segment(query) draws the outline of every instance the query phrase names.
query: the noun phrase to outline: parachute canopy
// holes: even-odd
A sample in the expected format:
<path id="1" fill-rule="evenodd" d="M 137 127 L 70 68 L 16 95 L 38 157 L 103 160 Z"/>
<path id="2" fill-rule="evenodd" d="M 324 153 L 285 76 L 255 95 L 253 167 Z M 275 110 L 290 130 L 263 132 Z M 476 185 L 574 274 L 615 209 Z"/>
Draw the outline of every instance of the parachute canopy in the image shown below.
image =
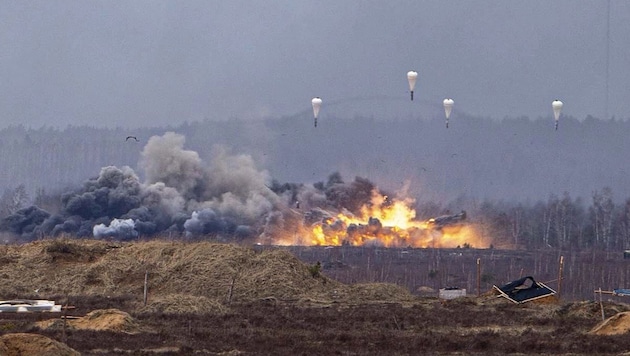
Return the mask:
<path id="1" fill-rule="evenodd" d="M 445 112 L 446 120 L 446 128 L 450 127 L 449 126 L 449 118 L 451 114 L 454 103 L 453 99 L 447 98 L 443 100 L 443 104 Z"/>
<path id="2" fill-rule="evenodd" d="M 312 103 L 314 118 L 314 126 L 317 127 L 317 120 L 322 102 L 322 100 L 320 97 L 316 97 L 312 99 L 311 103 Z"/>
<path id="3" fill-rule="evenodd" d="M 443 100 L 443 107 L 444 105 L 445 114 L 447 119 L 450 118 L 450 117 L 454 103 L 453 99 L 447 98 Z"/>
<path id="4" fill-rule="evenodd" d="M 312 99 L 312 103 L 314 118 L 317 118 L 321 107 L 322 101 L 323 100 L 319 97 L 316 97 Z"/>

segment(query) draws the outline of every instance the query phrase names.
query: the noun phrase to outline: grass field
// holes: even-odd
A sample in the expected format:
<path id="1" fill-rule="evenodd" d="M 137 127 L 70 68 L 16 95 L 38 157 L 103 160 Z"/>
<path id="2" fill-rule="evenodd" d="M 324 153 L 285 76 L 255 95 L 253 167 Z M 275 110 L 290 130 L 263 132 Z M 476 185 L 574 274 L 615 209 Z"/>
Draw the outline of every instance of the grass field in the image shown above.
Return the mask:
<path id="1" fill-rule="evenodd" d="M 191 354 L 234 355 L 496 355 L 514 354 L 615 355 L 630 352 L 626 314 L 630 307 L 618 300 L 568 300 L 552 298 L 538 302 L 515 304 L 490 292 L 444 301 L 432 295 L 421 295 L 400 284 L 382 283 L 364 279 L 366 270 L 378 270 L 380 265 L 371 258 L 369 268 L 349 258 L 324 260 L 321 270 L 314 268 L 313 260 L 331 253 L 330 249 L 296 249 L 228 245 L 199 242 L 148 241 L 124 244 L 111 242 L 66 239 L 41 241 L 29 244 L 4 246 L 0 253 L 1 299 L 49 299 L 75 307 L 64 312 L 70 317 L 64 325 L 59 314 L 0 313 L 0 343 L 15 354 L 27 344 L 36 345 L 32 340 L 28 342 L 6 341 L 22 333 L 35 337 L 39 335 L 61 342 L 83 355 L 187 355 Z M 333 278 L 331 271 L 357 271 L 354 283 L 342 282 Z M 592 331 L 602 323 L 602 309 L 606 317 L 616 317 L 614 327 L 601 327 L 597 333 Z M 147 304 L 143 303 L 145 275 L 147 279 Z M 326 265 L 338 260 L 342 263 L 335 270 Z M 49 349 L 46 354 L 65 354 Z M 444 252 L 444 256 L 461 257 Z"/>

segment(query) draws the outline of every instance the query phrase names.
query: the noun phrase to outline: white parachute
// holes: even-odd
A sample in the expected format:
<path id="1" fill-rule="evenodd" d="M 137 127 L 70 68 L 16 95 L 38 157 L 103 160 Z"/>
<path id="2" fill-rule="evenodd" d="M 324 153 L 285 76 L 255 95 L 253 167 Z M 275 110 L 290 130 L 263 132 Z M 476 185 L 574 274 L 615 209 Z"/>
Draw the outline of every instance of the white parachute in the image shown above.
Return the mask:
<path id="1" fill-rule="evenodd" d="M 317 127 L 317 121 L 318 117 L 322 102 L 322 100 L 320 97 L 316 97 L 312 99 L 311 103 L 312 103 L 314 118 L 314 126 Z"/>
<path id="2" fill-rule="evenodd" d="M 411 100 L 413 101 L 414 94 L 414 90 L 416 83 L 418 75 L 419 74 L 415 71 L 409 71 L 407 74 L 408 84 L 409 82 L 409 87 L 411 95 Z"/>
<path id="3" fill-rule="evenodd" d="M 449 120 L 454 104 L 454 100 L 450 98 L 447 98 L 443 100 L 443 104 L 445 112 L 446 120 L 446 128 L 450 127 L 449 126 Z"/>
<path id="4" fill-rule="evenodd" d="M 558 127 L 558 124 L 561 112 L 563 105 L 562 101 L 558 100 L 554 100 L 552 103 L 552 107 L 554 115 L 555 121 L 555 128 L 557 131 Z"/>

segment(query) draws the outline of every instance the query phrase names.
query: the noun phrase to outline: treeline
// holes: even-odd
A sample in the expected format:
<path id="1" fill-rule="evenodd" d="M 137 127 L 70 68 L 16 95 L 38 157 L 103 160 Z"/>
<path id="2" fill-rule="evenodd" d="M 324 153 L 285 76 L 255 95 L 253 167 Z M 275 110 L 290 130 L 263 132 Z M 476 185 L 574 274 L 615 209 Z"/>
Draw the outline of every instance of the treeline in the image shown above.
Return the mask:
<path id="1" fill-rule="evenodd" d="M 419 204 L 417 208 L 420 215 L 425 217 L 452 211 L 462 207 L 468 207 L 469 221 L 479 226 L 484 237 L 490 237 L 494 248 L 510 249 L 574 251 L 594 250 L 609 251 L 622 251 L 630 248 L 630 198 L 617 205 L 611 188 L 606 187 L 593 193 L 590 199 L 574 198 L 567 192 L 560 195 L 551 194 L 547 200 L 534 203 L 495 201 L 488 200 L 484 201 L 469 200 L 464 198 L 448 204 L 446 209 L 431 203 Z"/>
<path id="2" fill-rule="evenodd" d="M 574 196 L 588 199 L 593 191 L 609 187 L 617 194 L 617 203 L 630 194 L 630 128 L 630 121 L 563 118 L 557 131 L 553 127 L 553 119 L 506 119 L 501 121 L 458 115 L 447 130 L 442 118 L 389 119 L 356 117 L 351 119 L 328 117 L 314 129 L 311 116 L 304 116 L 280 118 L 254 122 L 240 120 L 191 122 L 172 127 L 152 127 L 133 129 L 116 128 L 70 127 L 59 129 L 47 127 L 36 129 L 19 126 L 0 129 L 0 189 L 16 187 L 22 183 L 31 196 L 39 189 L 57 192 L 73 187 L 98 174 L 102 167 L 129 165 L 142 179 L 143 171 L 137 168 L 141 153 L 150 137 L 172 131 L 186 136 L 185 148 L 197 152 L 202 159 L 209 159 L 215 145 L 224 145 L 236 154 L 249 154 L 259 166 L 280 182 L 313 183 L 336 171 L 347 177 L 362 176 L 387 189 L 400 189 L 404 181 L 410 181 L 409 193 L 418 199 L 443 202 L 453 200 L 462 195 L 484 199 L 515 201 L 543 201 L 551 194 L 569 192 Z M 124 140 L 129 135 L 137 136 L 140 141 Z"/>

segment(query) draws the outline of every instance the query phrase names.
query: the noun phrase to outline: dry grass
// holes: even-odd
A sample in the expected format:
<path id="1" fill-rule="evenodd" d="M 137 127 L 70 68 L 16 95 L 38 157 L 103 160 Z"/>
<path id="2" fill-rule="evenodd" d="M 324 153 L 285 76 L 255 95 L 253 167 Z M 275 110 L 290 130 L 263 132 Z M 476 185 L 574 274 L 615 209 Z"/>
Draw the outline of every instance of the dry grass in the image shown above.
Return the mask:
<path id="1" fill-rule="evenodd" d="M 57 314 L 52 321 L 40 322 L 48 315 L 23 313 L 1 313 L 0 333 L 39 333 L 57 340 L 67 340 L 68 345 L 84 354 L 191 354 L 210 350 L 214 354 L 293 354 L 316 355 L 351 354 L 557 354 L 590 355 L 619 354 L 630 349 L 629 335 L 598 335 L 590 331 L 601 319 L 600 303 L 594 302 L 560 303 L 554 299 L 533 303 L 515 304 L 490 292 L 480 297 L 470 296 L 446 301 L 412 296 L 406 288 L 391 284 L 370 283 L 345 285 L 320 274 L 312 274 L 312 265 L 304 264 L 284 249 L 257 250 L 251 247 L 203 242 L 190 243 L 167 241 L 112 243 L 102 241 L 61 239 L 0 247 L 0 276 L 4 279 L 0 291 L 4 298 L 47 298 L 75 305 L 74 313 L 78 319 L 68 319 L 65 331 Z M 604 312 L 609 316 L 630 310 L 627 304 L 603 302 Z M 143 283 L 148 270 L 148 305 L 143 304 Z M 621 315 L 608 322 L 620 331 Z M 7 345 L 0 343 L 0 354 Z"/>
<path id="2" fill-rule="evenodd" d="M 350 286 L 348 293 L 346 297 L 349 301 L 357 303 L 376 302 L 410 302 L 418 299 L 412 295 L 408 290 L 400 286 L 392 284 L 376 283 L 367 283 L 365 284 L 357 284 Z"/>
<path id="3" fill-rule="evenodd" d="M 320 274 L 314 276 L 309 265 L 302 262 L 286 250 L 267 250 L 260 252 L 250 248 L 235 245 L 204 242 L 193 243 L 155 240 L 145 242 L 119 243 L 91 240 L 58 239 L 40 241 L 27 244 L 4 246 L 0 256 L 5 263 L 0 264 L 0 275 L 5 283 L 0 286 L 0 293 L 5 299 L 14 298 L 61 296 L 83 296 L 96 295 L 111 298 L 118 296 L 135 296 L 138 312 L 158 311 L 168 313 L 193 312 L 224 312 L 219 306 L 270 298 L 283 301 L 312 300 L 320 303 L 389 301 L 401 302 L 413 300 L 413 296 L 403 288 L 392 284 L 368 284 L 348 286 Z M 149 305 L 143 306 L 145 273 L 148 273 L 148 285 Z"/>
<path id="4" fill-rule="evenodd" d="M 176 294 L 170 295 L 161 296 L 149 301 L 147 305 L 138 307 L 137 312 L 145 314 L 151 313 L 174 314 L 183 314 L 187 313 L 200 314 L 210 314 L 221 315 L 226 313 L 229 309 L 229 308 L 215 300 L 200 296 L 193 296 L 181 294 Z"/>

